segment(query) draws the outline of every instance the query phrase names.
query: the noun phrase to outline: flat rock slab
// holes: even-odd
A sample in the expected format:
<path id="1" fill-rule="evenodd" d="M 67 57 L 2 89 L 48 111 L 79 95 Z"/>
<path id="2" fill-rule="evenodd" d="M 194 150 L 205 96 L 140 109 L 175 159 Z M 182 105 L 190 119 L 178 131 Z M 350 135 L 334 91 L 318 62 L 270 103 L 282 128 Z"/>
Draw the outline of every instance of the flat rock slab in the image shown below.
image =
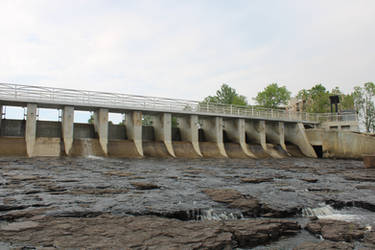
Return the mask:
<path id="1" fill-rule="evenodd" d="M 349 243 L 345 242 L 336 242 L 325 240 L 324 240 L 320 242 L 305 242 L 299 245 L 298 247 L 294 248 L 294 250 L 310 250 L 327 249 L 325 250 L 331 249 L 350 250 L 354 249 L 354 244 Z"/>
<path id="2" fill-rule="evenodd" d="M 263 177 L 265 178 L 241 178 L 241 182 L 246 183 L 253 183 L 255 184 L 265 182 L 273 182 L 273 178 Z"/>
<path id="3" fill-rule="evenodd" d="M 143 190 L 148 190 L 157 189 L 161 187 L 157 185 L 152 183 L 142 182 L 132 182 L 131 185 L 133 185 L 136 189 Z"/>
<path id="4" fill-rule="evenodd" d="M 362 239 L 364 237 L 366 229 L 363 227 L 357 224 L 349 222 L 335 220 L 327 219 L 322 219 L 313 221 L 307 224 L 306 229 L 310 232 L 316 235 L 321 235 L 325 239 L 333 241 L 342 241 L 351 242 Z"/>
<path id="5" fill-rule="evenodd" d="M 30 221 L 24 221 L 22 222 L 18 222 L 10 223 L 1 227 L 0 230 L 3 231 L 17 232 L 30 229 L 35 229 L 39 227 L 39 223 L 38 222 Z"/>
<path id="6" fill-rule="evenodd" d="M 288 220 L 256 219 L 249 220 L 217 221 L 183 221 L 152 216 L 120 217 L 109 215 L 104 215 L 93 218 L 46 218 L 38 223 L 15 223 L 0 231 L 0 241 L 21 242 L 28 246 L 52 246 L 62 249 L 72 248 L 77 249 L 81 248 L 90 249 L 128 249 L 133 248 L 142 249 L 232 249 L 236 247 L 251 247 L 277 240 L 279 237 L 292 235 L 300 232 L 300 226 L 295 222 Z"/>

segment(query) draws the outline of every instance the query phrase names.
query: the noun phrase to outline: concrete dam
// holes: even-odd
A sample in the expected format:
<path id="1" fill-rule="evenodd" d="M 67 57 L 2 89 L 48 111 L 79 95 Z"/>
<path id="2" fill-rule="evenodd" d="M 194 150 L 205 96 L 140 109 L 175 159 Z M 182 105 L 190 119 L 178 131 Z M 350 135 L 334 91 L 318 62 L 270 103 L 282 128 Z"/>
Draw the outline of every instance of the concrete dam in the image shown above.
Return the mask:
<path id="1" fill-rule="evenodd" d="M 375 137 L 351 131 L 350 126 L 358 120 L 356 114 L 346 115 L 344 120 L 339 114 L 316 114 L 250 107 L 204 103 L 186 100 L 75 90 L 2 83 L 0 87 L 0 156 L 26 156 L 30 157 L 43 156 L 100 156 L 132 158 L 146 157 L 217 158 L 282 158 L 289 157 L 360 158 L 366 154 L 373 154 L 375 150 Z M 38 121 L 38 108 L 48 108 L 61 110 L 60 121 Z M 25 118 L 21 120 L 5 119 L 5 106 L 25 107 Z M 75 111 L 93 111 L 93 123 L 74 123 Z M 108 121 L 108 113 L 118 113 L 125 114 L 124 123 L 115 125 Z M 145 116 L 150 120 L 150 124 L 144 124 Z"/>

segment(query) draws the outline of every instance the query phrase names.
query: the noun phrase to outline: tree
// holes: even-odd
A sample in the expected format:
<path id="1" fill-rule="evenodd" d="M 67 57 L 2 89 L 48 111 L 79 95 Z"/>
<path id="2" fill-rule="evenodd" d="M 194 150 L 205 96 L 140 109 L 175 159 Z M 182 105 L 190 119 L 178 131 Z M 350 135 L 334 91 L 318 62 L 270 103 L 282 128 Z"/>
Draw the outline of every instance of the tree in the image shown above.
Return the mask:
<path id="1" fill-rule="evenodd" d="M 374 132 L 375 130 L 375 106 L 374 102 L 375 92 L 375 84 L 371 82 L 366 82 L 363 87 L 357 86 L 354 89 L 353 97 L 354 101 L 354 106 L 358 113 L 360 118 L 363 122 L 365 126 L 366 132 Z"/>
<path id="2" fill-rule="evenodd" d="M 275 108 L 280 107 L 278 106 L 282 104 L 286 105 L 290 99 L 291 92 L 287 90 L 288 89 L 284 86 L 279 87 L 277 83 L 273 83 L 269 85 L 262 91 L 258 93 L 255 99 L 258 104 L 264 107 L 269 108 Z"/>
<path id="3" fill-rule="evenodd" d="M 353 94 L 347 94 L 342 93 L 338 87 L 336 87 L 330 92 L 321 84 L 317 84 L 308 90 L 303 89 L 298 92 L 297 97 L 298 99 L 302 100 L 303 104 L 302 111 L 316 113 L 326 113 L 331 112 L 330 105 L 330 101 L 329 96 L 334 95 L 338 95 L 340 99 L 339 110 L 354 110 L 354 105 Z"/>
<path id="4" fill-rule="evenodd" d="M 226 84 L 222 84 L 220 89 L 216 91 L 216 96 L 210 96 L 206 97 L 203 101 L 203 103 L 210 103 L 229 104 L 240 105 L 244 106 L 248 105 L 246 97 L 237 93 L 235 89 L 231 88 L 230 86 Z"/>

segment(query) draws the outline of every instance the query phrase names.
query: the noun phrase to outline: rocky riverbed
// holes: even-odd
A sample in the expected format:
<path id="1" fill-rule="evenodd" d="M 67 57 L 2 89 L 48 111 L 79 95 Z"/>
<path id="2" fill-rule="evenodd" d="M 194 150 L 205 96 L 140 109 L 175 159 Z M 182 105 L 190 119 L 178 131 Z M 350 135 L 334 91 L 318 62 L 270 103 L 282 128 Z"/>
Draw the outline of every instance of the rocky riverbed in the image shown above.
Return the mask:
<path id="1" fill-rule="evenodd" d="M 225 159 L 114 159 L 91 157 L 85 158 L 0 158 L 0 249 L 148 249 L 369 249 L 375 249 L 375 169 L 365 169 L 361 161 L 296 158 L 247 160 Z"/>

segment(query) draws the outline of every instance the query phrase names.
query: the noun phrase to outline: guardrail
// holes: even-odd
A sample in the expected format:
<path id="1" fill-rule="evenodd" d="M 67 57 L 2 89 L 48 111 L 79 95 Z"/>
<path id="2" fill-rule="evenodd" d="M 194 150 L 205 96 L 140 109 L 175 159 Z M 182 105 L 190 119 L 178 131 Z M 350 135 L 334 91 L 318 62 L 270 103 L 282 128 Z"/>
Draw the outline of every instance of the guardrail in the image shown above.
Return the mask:
<path id="1" fill-rule="evenodd" d="M 190 113 L 228 115 L 241 117 L 258 118 L 274 120 L 310 122 L 317 123 L 327 119 L 334 119 L 338 114 L 323 114 L 299 112 L 293 112 L 275 109 L 270 109 L 253 106 L 246 106 L 228 105 L 213 103 L 204 103 L 196 101 L 135 95 L 102 92 L 79 90 L 45 87 L 4 83 L 0 83 L 0 100 L 24 102 L 29 102 L 66 105 L 104 107 L 129 110 L 137 110 L 184 113 Z M 356 121 L 357 117 L 353 112 L 354 118 Z"/>

